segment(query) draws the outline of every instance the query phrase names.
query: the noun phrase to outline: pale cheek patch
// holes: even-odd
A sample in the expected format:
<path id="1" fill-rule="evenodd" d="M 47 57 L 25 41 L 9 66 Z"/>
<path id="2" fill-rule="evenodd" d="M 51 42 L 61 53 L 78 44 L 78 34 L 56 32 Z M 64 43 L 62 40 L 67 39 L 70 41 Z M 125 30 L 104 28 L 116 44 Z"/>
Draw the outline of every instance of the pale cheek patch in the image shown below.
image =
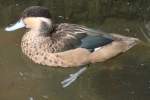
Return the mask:
<path id="1" fill-rule="evenodd" d="M 23 18 L 23 22 L 26 24 L 26 28 L 40 28 L 41 23 L 44 22 L 48 24 L 50 26 L 52 23 L 50 19 L 41 17 L 28 17 L 24 19 Z"/>
<path id="2" fill-rule="evenodd" d="M 26 18 L 23 20 L 26 25 L 26 28 L 36 29 L 40 27 L 40 25 L 41 21 L 35 17 L 30 17 Z"/>

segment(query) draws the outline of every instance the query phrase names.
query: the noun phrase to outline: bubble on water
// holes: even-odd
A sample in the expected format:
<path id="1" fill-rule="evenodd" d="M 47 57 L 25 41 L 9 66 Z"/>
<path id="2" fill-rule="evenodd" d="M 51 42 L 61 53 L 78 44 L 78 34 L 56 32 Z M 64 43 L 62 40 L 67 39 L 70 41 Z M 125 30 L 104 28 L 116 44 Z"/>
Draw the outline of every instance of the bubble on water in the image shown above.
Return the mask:
<path id="1" fill-rule="evenodd" d="M 19 6 L 19 4 L 14 4 L 17 6 Z"/>
<path id="2" fill-rule="evenodd" d="M 62 15 L 58 16 L 60 18 L 64 18 L 64 16 L 60 16 Z"/>
<path id="3" fill-rule="evenodd" d="M 129 33 L 130 31 L 130 29 L 129 28 L 125 28 L 125 31 Z"/>
<path id="4" fill-rule="evenodd" d="M 48 99 L 48 97 L 49 96 L 46 95 L 42 96 L 43 98 Z"/>
<path id="5" fill-rule="evenodd" d="M 139 65 L 144 66 L 144 64 L 142 63 Z"/>
<path id="6" fill-rule="evenodd" d="M 29 100 L 34 100 L 33 97 L 29 97 Z"/>
<path id="7" fill-rule="evenodd" d="M 22 77 L 25 75 L 21 72 L 19 72 L 19 75 Z"/>

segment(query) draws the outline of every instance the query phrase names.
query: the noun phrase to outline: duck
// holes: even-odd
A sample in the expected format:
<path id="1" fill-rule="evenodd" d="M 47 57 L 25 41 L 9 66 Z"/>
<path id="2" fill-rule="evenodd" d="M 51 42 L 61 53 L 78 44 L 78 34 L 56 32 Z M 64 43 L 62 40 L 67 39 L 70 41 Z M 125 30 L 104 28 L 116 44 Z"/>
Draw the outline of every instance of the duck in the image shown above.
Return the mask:
<path id="1" fill-rule="evenodd" d="M 52 17 L 50 13 L 48 8 L 39 6 L 32 6 L 27 8 L 26 8 L 21 15 L 19 21 L 12 25 L 5 28 L 5 31 L 14 31 L 21 28 L 25 27 L 27 30 L 25 34 L 23 36 L 21 42 L 21 48 L 23 53 L 30 59 L 34 62 L 38 64 L 45 65 L 52 67 L 61 67 L 65 68 L 74 67 L 78 67 L 93 63 L 103 62 L 112 58 L 118 55 L 127 51 L 134 46 L 139 43 L 139 39 L 137 38 L 125 36 L 113 33 L 106 33 L 95 30 L 82 25 L 67 23 L 61 23 L 57 24 L 52 21 Z"/>
<path id="2" fill-rule="evenodd" d="M 84 65 L 89 63 L 93 63 L 105 61 L 115 56 L 128 50 L 132 47 L 137 44 L 139 39 L 115 34 L 104 34 L 93 30 L 85 26 L 74 24 L 64 23 L 58 24 L 54 24 L 52 20 L 51 19 L 51 15 L 49 12 L 48 8 L 43 7 L 39 6 L 33 6 L 25 9 L 21 16 L 20 20 L 15 24 L 11 26 L 5 28 L 6 31 L 13 31 L 17 29 L 22 28 L 24 27 L 28 29 L 28 30 L 24 35 L 21 42 L 21 46 L 23 53 L 33 61 L 36 63 L 49 66 L 56 67 L 60 66 L 61 67 L 75 67 Z"/>

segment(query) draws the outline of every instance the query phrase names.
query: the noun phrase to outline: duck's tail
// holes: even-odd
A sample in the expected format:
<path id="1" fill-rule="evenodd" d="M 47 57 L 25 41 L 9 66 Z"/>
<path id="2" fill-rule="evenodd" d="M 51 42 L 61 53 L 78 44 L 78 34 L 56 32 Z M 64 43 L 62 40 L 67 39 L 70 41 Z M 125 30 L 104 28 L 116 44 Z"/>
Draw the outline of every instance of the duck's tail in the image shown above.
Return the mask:
<path id="1" fill-rule="evenodd" d="M 115 34 L 111 34 L 112 37 L 114 41 L 112 43 L 102 47 L 101 49 L 97 50 L 90 55 L 90 61 L 93 63 L 98 62 L 102 62 L 112 58 L 112 57 L 116 56 L 121 53 L 125 52 L 140 42 L 140 40 L 136 38 L 124 36 Z"/>
<path id="2" fill-rule="evenodd" d="M 131 48 L 139 43 L 141 41 L 137 38 L 131 37 L 119 35 L 120 34 L 114 34 L 112 33 L 111 35 L 113 39 L 117 42 L 118 40 L 118 42 L 122 42 L 122 45 L 124 45 L 124 47 L 127 47 L 125 48 L 124 48 L 123 52 L 125 52 Z"/>

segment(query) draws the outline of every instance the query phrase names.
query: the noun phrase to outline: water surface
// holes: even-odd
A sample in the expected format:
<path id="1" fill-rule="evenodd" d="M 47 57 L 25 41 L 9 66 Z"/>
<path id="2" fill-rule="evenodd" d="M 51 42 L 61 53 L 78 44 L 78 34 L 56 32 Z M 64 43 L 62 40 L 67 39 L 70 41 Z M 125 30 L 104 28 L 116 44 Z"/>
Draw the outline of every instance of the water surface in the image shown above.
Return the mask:
<path id="1" fill-rule="evenodd" d="M 139 0 L 133 1 L 127 0 L 123 1 L 115 0 L 94 0 L 90 1 L 86 0 L 49 0 L 31 0 L 26 1 L 18 0 L 11 0 L 8 2 L 1 0 L 1 6 L 2 10 L 0 11 L 1 15 L 0 19 L 1 23 L 0 34 L 0 100 L 63 100 L 150 100 L 150 44 L 148 40 L 143 33 L 144 32 L 149 39 L 149 30 L 145 28 L 145 24 L 149 22 L 149 6 L 150 2 L 143 0 L 144 1 Z M 124 35 L 136 37 L 144 41 L 127 52 L 103 63 L 91 64 L 87 71 L 75 82 L 70 86 L 66 88 L 62 88 L 60 82 L 70 74 L 78 70 L 80 68 L 73 68 L 65 69 L 39 65 L 32 62 L 27 57 L 23 55 L 20 47 L 20 43 L 24 30 L 19 30 L 15 32 L 5 32 L 4 27 L 8 24 L 13 22 L 18 19 L 19 15 L 23 9 L 32 5 L 42 5 L 48 7 L 54 16 L 55 22 L 66 22 L 80 24 L 88 26 L 94 29 L 102 30 L 106 32 L 116 33 Z"/>

